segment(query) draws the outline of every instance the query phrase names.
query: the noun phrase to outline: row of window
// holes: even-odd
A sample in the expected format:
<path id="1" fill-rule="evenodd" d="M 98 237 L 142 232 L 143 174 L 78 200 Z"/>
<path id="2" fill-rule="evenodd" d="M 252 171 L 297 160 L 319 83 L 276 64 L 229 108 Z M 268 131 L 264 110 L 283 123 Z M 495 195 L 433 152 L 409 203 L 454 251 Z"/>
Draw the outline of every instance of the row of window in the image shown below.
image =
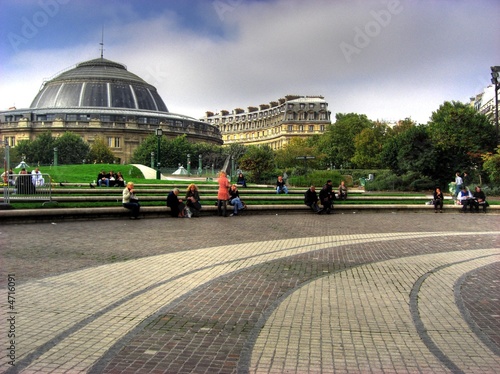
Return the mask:
<path id="1" fill-rule="evenodd" d="M 259 118 L 264 118 L 268 117 L 267 112 L 259 112 L 261 113 L 248 114 L 248 116 L 244 115 L 232 117 L 210 118 L 206 120 L 210 123 L 214 122 L 216 124 L 220 123 L 233 122 L 238 122 L 248 120 L 255 120 Z M 306 112 L 302 111 L 297 113 L 298 112 L 288 111 L 287 114 L 287 119 L 312 120 L 318 119 L 321 120 L 327 120 L 328 116 L 325 111 L 317 112 Z"/>
<path id="2" fill-rule="evenodd" d="M 274 135 L 280 133 L 281 127 L 277 127 L 275 128 L 266 130 L 261 132 L 261 131 L 249 133 L 244 133 L 229 135 L 225 139 L 229 141 L 233 140 L 234 141 L 238 140 L 242 141 L 256 139 L 262 137 L 266 137 Z M 304 133 L 306 129 L 306 126 L 302 125 L 287 125 L 287 132 L 291 133 L 295 132 Z M 315 133 L 315 125 L 307 125 L 307 132 L 310 133 Z M 320 133 L 325 131 L 325 125 L 320 125 L 319 129 Z"/>
<path id="3" fill-rule="evenodd" d="M 241 131 L 260 128 L 265 127 L 266 123 L 262 121 L 250 123 L 229 125 L 225 125 L 220 128 L 223 133 L 228 132 L 237 131 Z M 297 131 L 304 132 L 305 126 L 308 126 L 308 132 L 314 132 L 315 125 L 309 124 L 311 125 L 293 125 L 289 124 L 287 128 L 290 132 L 294 132 L 294 126 L 297 126 Z M 271 127 L 273 129 L 280 129 L 280 125 L 279 127 L 276 123 L 272 125 L 267 125 L 267 127 Z M 320 131 L 324 133 L 325 125 L 320 125 Z"/>

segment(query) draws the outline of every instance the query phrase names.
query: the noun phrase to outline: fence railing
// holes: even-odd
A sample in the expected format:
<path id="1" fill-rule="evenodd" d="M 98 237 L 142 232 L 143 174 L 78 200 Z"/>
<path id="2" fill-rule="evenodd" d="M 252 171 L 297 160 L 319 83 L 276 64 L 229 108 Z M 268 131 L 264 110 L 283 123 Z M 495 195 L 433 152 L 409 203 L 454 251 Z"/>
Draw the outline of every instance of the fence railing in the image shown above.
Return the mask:
<path id="1" fill-rule="evenodd" d="M 9 204 L 10 202 L 21 201 L 35 201 L 52 202 L 52 188 L 50 174 L 9 174 L 7 180 L 2 180 L 3 184 L 3 202 Z"/>

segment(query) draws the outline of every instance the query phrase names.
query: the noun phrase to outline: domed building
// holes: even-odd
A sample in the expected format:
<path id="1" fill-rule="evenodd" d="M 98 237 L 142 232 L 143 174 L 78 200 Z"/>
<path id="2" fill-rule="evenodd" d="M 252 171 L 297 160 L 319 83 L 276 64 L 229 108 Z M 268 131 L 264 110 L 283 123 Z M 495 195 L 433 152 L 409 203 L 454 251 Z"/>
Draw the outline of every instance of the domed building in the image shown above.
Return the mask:
<path id="1" fill-rule="evenodd" d="M 192 142 L 204 142 L 221 145 L 222 139 L 219 129 L 215 126 L 184 115 L 170 113 L 155 87 L 136 75 L 128 71 L 125 65 L 102 58 L 81 63 L 44 83 L 28 109 L 17 109 L 0 112 L 0 136 L 8 142 L 11 147 L 15 147 L 16 143 L 23 139 L 33 140 L 42 133 L 50 131 L 55 138 L 69 131 L 79 135 L 90 144 L 98 137 L 104 138 L 120 163 L 128 163 L 133 152 L 144 139 L 161 127 L 164 136 L 172 138 L 183 134 L 187 134 L 187 139 Z"/>

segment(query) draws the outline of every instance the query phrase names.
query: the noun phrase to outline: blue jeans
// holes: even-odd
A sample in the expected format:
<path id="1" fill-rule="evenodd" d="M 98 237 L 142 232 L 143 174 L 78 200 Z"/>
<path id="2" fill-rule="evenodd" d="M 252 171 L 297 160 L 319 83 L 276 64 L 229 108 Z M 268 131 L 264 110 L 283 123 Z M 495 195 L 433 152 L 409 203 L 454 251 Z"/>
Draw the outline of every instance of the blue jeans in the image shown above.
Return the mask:
<path id="1" fill-rule="evenodd" d="M 283 188 L 277 187 L 276 189 L 276 193 L 279 194 L 281 192 L 285 192 L 283 193 L 288 194 L 288 190 L 286 186 L 281 187 Z"/>
<path id="2" fill-rule="evenodd" d="M 105 183 L 108 188 L 109 186 L 109 180 L 107 179 L 105 179 L 104 182 Z M 98 186 L 102 187 L 102 182 L 103 182 L 102 180 L 98 180 Z"/>
<path id="3" fill-rule="evenodd" d="M 243 209 L 243 204 L 240 199 L 241 198 L 237 198 L 239 197 L 232 199 L 230 202 L 230 204 L 234 206 L 233 211 L 234 209 L 234 214 L 238 214 L 238 211 Z"/>

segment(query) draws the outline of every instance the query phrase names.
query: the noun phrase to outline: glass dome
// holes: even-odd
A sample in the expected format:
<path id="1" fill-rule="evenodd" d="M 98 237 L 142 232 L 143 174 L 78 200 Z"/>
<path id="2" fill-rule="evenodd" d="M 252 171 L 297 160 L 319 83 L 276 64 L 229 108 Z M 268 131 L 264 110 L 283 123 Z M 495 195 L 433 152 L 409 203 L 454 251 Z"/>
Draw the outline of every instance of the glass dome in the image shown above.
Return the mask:
<path id="1" fill-rule="evenodd" d="M 101 58 L 79 63 L 75 68 L 71 69 L 44 83 L 41 89 L 31 104 L 30 109 L 55 108 L 117 108 L 140 109 L 152 111 L 168 112 L 167 107 L 159 95 L 155 87 L 149 84 L 135 74 L 129 72 L 126 67 L 122 64 Z"/>

